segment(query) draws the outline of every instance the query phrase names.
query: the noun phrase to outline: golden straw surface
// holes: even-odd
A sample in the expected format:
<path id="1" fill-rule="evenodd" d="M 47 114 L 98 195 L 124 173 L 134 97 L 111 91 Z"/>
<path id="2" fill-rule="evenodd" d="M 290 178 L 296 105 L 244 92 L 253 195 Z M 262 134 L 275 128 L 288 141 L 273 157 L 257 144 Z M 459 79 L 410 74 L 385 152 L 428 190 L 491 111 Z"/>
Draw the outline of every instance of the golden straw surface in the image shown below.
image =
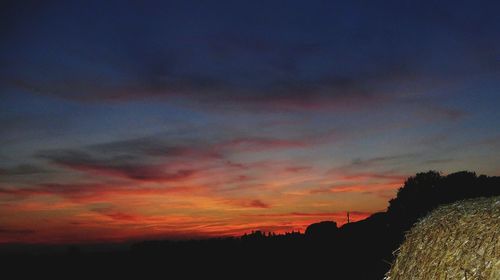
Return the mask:
<path id="1" fill-rule="evenodd" d="M 405 241 L 395 253 L 397 257 L 390 270 L 386 275 L 385 279 L 389 280 L 412 279 L 428 280 L 433 279 L 460 279 L 469 280 L 473 279 L 500 280 L 500 196 L 488 198 L 481 198 L 462 201 L 440 207 L 418 222 L 414 226 L 406 235 Z"/>

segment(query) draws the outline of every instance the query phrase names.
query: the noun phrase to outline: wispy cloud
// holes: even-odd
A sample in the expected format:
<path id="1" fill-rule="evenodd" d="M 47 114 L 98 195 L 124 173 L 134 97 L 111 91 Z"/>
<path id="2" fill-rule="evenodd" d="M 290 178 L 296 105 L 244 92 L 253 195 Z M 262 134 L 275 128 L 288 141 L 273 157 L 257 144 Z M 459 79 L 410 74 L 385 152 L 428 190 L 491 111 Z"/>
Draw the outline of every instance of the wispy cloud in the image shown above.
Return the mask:
<path id="1" fill-rule="evenodd" d="M 307 147 L 308 143 L 302 140 L 281 139 L 263 138 L 237 138 L 220 144 L 220 148 L 238 151 L 250 152 L 270 150 L 285 149 Z"/>
<path id="2" fill-rule="evenodd" d="M 55 196 L 63 198 L 75 203 L 92 203 L 112 200 L 117 197 L 132 196 L 164 195 L 181 194 L 203 192 L 203 187 L 194 186 L 192 187 L 137 187 L 126 185 L 117 185 L 101 183 L 85 184 L 43 184 L 27 188 L 20 188 L 16 187 L 6 188 L 0 188 L 0 198 L 11 197 L 20 200 L 31 197 L 46 196 Z"/>
<path id="3" fill-rule="evenodd" d="M 42 167 L 36 165 L 30 164 L 22 164 L 12 167 L 4 168 L 0 168 L 0 176 L 11 176 L 24 175 L 28 175 L 44 173 L 48 172 L 48 170 Z"/>
<path id="4" fill-rule="evenodd" d="M 345 168 L 350 167 L 372 167 L 380 164 L 389 163 L 396 163 L 407 160 L 411 160 L 419 155 L 414 153 L 410 153 L 408 154 L 404 154 L 388 156 L 383 156 L 375 157 L 364 159 L 359 158 L 353 159 L 350 165 L 346 165 Z"/>
<path id="5" fill-rule="evenodd" d="M 384 192 L 390 190 L 395 190 L 400 187 L 401 180 L 397 182 L 393 182 L 385 183 L 387 182 L 367 183 L 356 183 L 348 184 L 334 185 L 329 187 L 315 188 L 310 190 L 310 194 L 339 193 L 364 193 L 366 194 Z"/>
<path id="6" fill-rule="evenodd" d="M 270 205 L 258 199 L 257 199 L 250 201 L 247 205 L 251 207 L 262 208 L 270 208 Z"/>
<path id="7" fill-rule="evenodd" d="M 138 162 L 140 159 L 133 156 L 120 156 L 104 158 L 100 158 L 81 151 L 67 150 L 58 150 L 56 151 L 48 151 L 39 153 L 38 157 L 50 160 L 54 164 L 76 170 L 103 175 L 131 179 L 139 181 L 147 181 L 166 182 L 181 181 L 192 176 L 197 171 L 192 169 L 186 169 L 168 170 L 170 166 L 166 165 L 143 164 Z"/>
<path id="8" fill-rule="evenodd" d="M 31 229 L 22 229 L 12 228 L 0 227 L 0 236 L 5 235 L 31 235 L 36 233 L 36 231 Z"/>

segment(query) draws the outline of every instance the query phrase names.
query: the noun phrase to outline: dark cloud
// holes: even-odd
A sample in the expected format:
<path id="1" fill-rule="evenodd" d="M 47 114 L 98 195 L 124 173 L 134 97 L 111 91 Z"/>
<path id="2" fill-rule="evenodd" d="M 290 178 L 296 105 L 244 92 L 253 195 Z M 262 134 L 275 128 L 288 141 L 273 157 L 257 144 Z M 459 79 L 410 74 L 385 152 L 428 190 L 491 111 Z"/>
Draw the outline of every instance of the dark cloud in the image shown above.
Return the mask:
<path id="1" fill-rule="evenodd" d="M 456 160 L 457 159 L 451 158 L 443 158 L 439 159 L 432 159 L 426 160 L 422 163 L 427 164 L 440 164 L 452 162 Z"/>
<path id="2" fill-rule="evenodd" d="M 34 156 L 38 159 L 47 160 L 54 165 L 75 170 L 101 175 L 141 181 L 172 182 L 180 182 L 207 170 L 205 164 L 209 163 L 234 169 L 245 169 L 251 166 L 232 161 L 231 157 L 236 153 L 257 152 L 304 148 L 330 140 L 332 136 L 328 133 L 313 139 L 306 137 L 298 139 L 284 139 L 268 137 L 230 137 L 226 139 L 219 139 L 218 142 L 194 138 L 184 139 L 171 139 L 167 136 L 145 137 L 128 140 L 122 140 L 90 145 L 76 149 L 67 149 L 38 151 Z M 238 180 L 246 180 L 246 177 L 238 177 Z M 295 173 L 300 170 L 294 169 Z"/>
<path id="3" fill-rule="evenodd" d="M 218 159 L 224 157 L 219 152 L 211 148 L 210 142 L 190 139 L 170 139 L 171 135 L 167 135 L 165 136 L 152 136 L 126 140 L 122 140 L 105 143 L 91 145 L 87 147 L 90 150 L 98 153 L 111 154 L 124 154 L 140 156 L 149 156 L 167 158 L 197 158 Z M 174 137 L 178 138 L 179 134 Z"/>
<path id="4" fill-rule="evenodd" d="M 78 198 L 92 196 L 98 193 L 103 193 L 108 191 L 112 191 L 117 188 L 111 184 L 99 183 L 85 184 L 81 183 L 79 184 L 40 184 L 33 187 L 27 188 L 0 188 L 0 194 L 7 195 L 15 196 L 21 199 L 25 197 L 31 196 L 42 195 L 59 195 L 71 198 Z"/>
<path id="5" fill-rule="evenodd" d="M 358 158 L 352 160 L 351 164 L 350 164 L 344 167 L 371 167 L 382 164 L 393 163 L 399 163 L 403 161 L 407 161 L 419 156 L 418 154 L 410 153 L 406 154 L 404 154 L 389 156 L 384 156 L 376 157 L 365 159 Z"/>
<path id="6" fill-rule="evenodd" d="M 243 151 L 260 151 L 282 149 L 298 148 L 305 147 L 311 144 L 306 141 L 302 139 L 297 140 L 291 139 L 279 139 L 275 138 L 255 137 L 246 137 L 242 138 L 236 138 L 231 140 L 225 141 L 217 145 L 220 149 L 224 150 Z"/>
<path id="7" fill-rule="evenodd" d="M 30 175 L 44 173 L 48 172 L 48 170 L 39 166 L 31 164 L 21 164 L 16 166 L 7 168 L 0 168 L 0 176 L 9 176 L 26 175 Z"/>
<path id="8" fill-rule="evenodd" d="M 312 167 L 310 166 L 289 166 L 291 167 L 286 167 L 285 170 L 286 171 L 293 173 L 297 173 L 306 172 L 312 169 Z"/>
<path id="9" fill-rule="evenodd" d="M 0 227 L 0 235 L 12 235 L 16 236 L 19 235 L 28 235 L 35 234 L 36 232 L 35 230 L 31 229 L 18 229 L 14 228 Z"/>
<path id="10" fill-rule="evenodd" d="M 141 163 L 138 157 L 131 155 L 122 155 L 110 157 L 102 157 L 81 151 L 73 150 L 57 150 L 51 151 L 40 152 L 36 155 L 40 158 L 46 159 L 57 165 L 80 171 L 110 176 L 130 179 L 140 181 L 147 181 L 170 182 L 181 181 L 195 174 L 197 170 L 188 169 L 167 170 L 169 166 L 161 164 L 149 164 Z"/>
<path id="11" fill-rule="evenodd" d="M 261 208 L 270 208 L 270 205 L 261 201 L 262 200 L 255 199 L 257 200 L 253 200 L 248 203 L 249 208 L 250 207 Z"/>
<path id="12" fill-rule="evenodd" d="M 470 3 L 404 3 L 394 2 L 390 6 L 344 2 L 313 2 L 306 5 L 293 1 L 284 6 L 278 2 L 252 3 L 238 3 L 227 2 L 210 5 L 188 2 L 184 4 L 160 3 L 145 5 L 119 3 L 119 11 L 112 3 L 61 3 L 37 9 L 38 13 L 28 14 L 14 5 L 10 8 L 18 12 L 5 15 L 13 32 L 5 32 L 5 55 L 1 57 L 10 67 L 1 83 L 3 89 L 16 88 L 40 94 L 87 102 L 124 101 L 148 98 L 162 98 L 169 101 L 246 108 L 271 108 L 292 109 L 343 108 L 378 105 L 401 97 L 400 91 L 410 92 L 482 71 L 491 71 L 491 62 L 497 54 L 483 51 L 490 46 L 498 46 L 496 14 L 486 6 Z M 38 19 L 36 26 L 28 23 L 25 18 Z M 462 17 L 462 10 L 467 10 L 467 18 Z M 27 65 L 34 73 L 26 72 Z"/>
<path id="13" fill-rule="evenodd" d="M 142 219 L 140 218 L 145 218 L 138 215 L 134 215 L 118 211 L 112 207 L 101 207 L 99 208 L 94 208 L 90 210 L 97 213 L 98 213 L 106 217 L 110 218 L 114 220 L 125 221 L 138 221 Z"/>
<path id="14" fill-rule="evenodd" d="M 23 200 L 29 197 L 43 196 L 50 195 L 55 195 L 68 200 L 74 203 L 80 203 L 84 204 L 89 203 L 103 202 L 114 199 L 112 198 L 117 195 L 128 195 L 132 196 L 149 195 L 160 195 L 182 193 L 192 193 L 204 190 L 199 187 L 164 187 L 160 188 L 144 187 L 139 187 L 134 184 L 130 184 L 106 182 L 100 183 L 79 183 L 41 184 L 35 185 L 29 188 L 0 188 L 0 198 L 8 198 L 13 201 L 18 200 Z"/>
<path id="15" fill-rule="evenodd" d="M 408 176 L 404 174 L 399 173 L 392 171 L 387 171 L 385 172 L 353 172 L 342 175 L 341 176 L 342 179 L 352 180 L 369 179 L 379 179 L 388 180 L 397 183 L 403 182 Z"/>
<path id="16" fill-rule="evenodd" d="M 153 157 L 169 159 L 194 159 L 199 160 L 203 159 L 220 160 L 226 159 L 226 156 L 235 152 L 249 152 L 288 149 L 302 148 L 322 142 L 331 140 L 337 136 L 334 132 L 328 132 L 320 135 L 316 135 L 315 139 L 306 135 L 300 138 L 292 139 L 279 138 L 275 137 L 236 135 L 225 135 L 221 133 L 217 140 L 203 139 L 191 136 L 179 137 L 179 135 L 160 135 L 126 140 L 122 140 L 90 145 L 82 149 L 92 154 L 112 156 L 116 159 L 129 159 L 134 162 L 145 157 Z M 78 151 L 61 151 L 61 153 L 73 153 Z M 80 154 L 80 158 L 86 155 Z M 42 152 L 39 156 L 44 156 Z"/>
<path id="17" fill-rule="evenodd" d="M 256 110 L 263 110 L 271 108 L 280 109 L 349 109 L 370 106 L 377 106 L 389 101 L 397 100 L 397 97 L 387 94 L 382 87 L 390 82 L 400 83 L 412 78 L 392 71 L 385 73 L 382 68 L 373 73 L 367 73 L 349 74 L 345 76 L 336 76 L 306 79 L 299 77 L 280 78 L 258 86 L 259 82 L 248 80 L 244 85 L 236 84 L 227 78 L 221 78 L 217 81 L 206 78 L 194 77 L 187 75 L 180 77 L 172 77 L 164 78 L 153 76 L 127 84 L 109 85 L 98 83 L 95 78 L 72 80 L 57 80 L 47 77 L 41 81 L 37 81 L 24 79 L 8 82 L 12 87 L 39 94 L 48 95 L 88 102 L 120 102 L 155 98 L 170 102 L 184 103 L 188 105 L 205 105 L 214 108 L 226 108 L 235 107 Z"/>

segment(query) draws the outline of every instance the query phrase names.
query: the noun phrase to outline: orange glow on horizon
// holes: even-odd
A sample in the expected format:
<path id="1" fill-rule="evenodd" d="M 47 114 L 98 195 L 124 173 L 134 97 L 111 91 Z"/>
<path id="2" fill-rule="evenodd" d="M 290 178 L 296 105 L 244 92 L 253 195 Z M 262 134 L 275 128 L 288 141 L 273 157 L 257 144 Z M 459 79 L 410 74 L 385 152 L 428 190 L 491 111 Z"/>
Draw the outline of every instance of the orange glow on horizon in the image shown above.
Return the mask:
<path id="1" fill-rule="evenodd" d="M 127 178 L 105 182 L 97 173 L 97 182 L 66 184 L 40 184 L 30 187 L 0 186 L 0 212 L 8 214 L 0 216 L 0 243 L 65 243 L 108 242 L 147 239 L 176 239 L 238 236 L 257 230 L 280 234 L 292 231 L 304 232 L 309 224 L 326 220 L 334 220 L 340 226 L 347 222 L 346 212 L 351 211 L 351 221 L 361 220 L 386 207 L 387 198 L 392 197 L 403 181 L 399 176 L 378 176 L 374 174 L 349 174 L 331 179 L 322 175 L 325 171 L 278 161 L 266 162 L 254 162 L 243 167 L 231 164 L 230 168 L 206 167 L 186 176 L 164 178 L 151 173 L 147 179 Z M 155 170 L 164 176 L 163 171 Z M 211 161 L 200 163 L 208 165 Z M 78 172 L 95 172 L 86 170 Z"/>

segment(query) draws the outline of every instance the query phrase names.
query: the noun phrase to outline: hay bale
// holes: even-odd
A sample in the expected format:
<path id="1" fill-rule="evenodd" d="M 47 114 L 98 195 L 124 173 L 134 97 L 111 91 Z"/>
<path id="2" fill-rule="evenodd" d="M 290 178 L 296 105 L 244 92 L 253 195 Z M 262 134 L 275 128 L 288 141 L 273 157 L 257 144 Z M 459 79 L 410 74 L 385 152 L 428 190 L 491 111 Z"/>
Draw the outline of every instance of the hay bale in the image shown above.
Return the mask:
<path id="1" fill-rule="evenodd" d="M 414 226 L 406 235 L 406 240 L 395 253 L 397 257 L 390 270 L 386 275 L 385 279 L 389 280 L 408 279 L 462 279 L 466 280 L 477 279 L 496 280 L 500 279 L 500 197 L 492 197 L 461 201 L 440 207 L 418 222 Z"/>

